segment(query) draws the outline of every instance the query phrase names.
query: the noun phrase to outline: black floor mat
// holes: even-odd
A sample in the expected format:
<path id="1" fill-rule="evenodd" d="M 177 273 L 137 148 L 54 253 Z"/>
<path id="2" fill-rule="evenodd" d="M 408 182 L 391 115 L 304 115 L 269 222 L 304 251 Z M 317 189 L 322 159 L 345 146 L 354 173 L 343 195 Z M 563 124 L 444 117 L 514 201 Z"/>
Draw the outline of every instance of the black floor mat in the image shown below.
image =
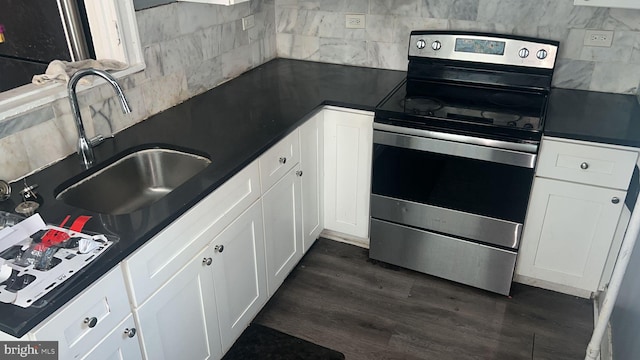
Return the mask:
<path id="1" fill-rule="evenodd" d="M 269 360 L 343 360 L 346 359 L 342 353 L 335 351 L 258 324 L 252 323 L 243 333 L 223 358 L 223 360 L 250 360 L 254 359 Z"/>

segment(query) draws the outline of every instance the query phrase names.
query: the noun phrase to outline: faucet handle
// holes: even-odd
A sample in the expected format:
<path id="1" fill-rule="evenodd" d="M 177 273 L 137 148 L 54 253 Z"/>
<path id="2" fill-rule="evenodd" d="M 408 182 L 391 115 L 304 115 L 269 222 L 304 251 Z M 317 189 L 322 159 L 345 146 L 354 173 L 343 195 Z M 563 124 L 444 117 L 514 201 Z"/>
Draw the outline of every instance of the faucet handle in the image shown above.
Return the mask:
<path id="1" fill-rule="evenodd" d="M 91 147 L 93 147 L 97 146 L 102 143 L 105 139 L 105 138 L 103 135 L 99 134 L 89 140 L 89 143 Z M 109 136 L 112 137 L 113 137 L 113 135 Z"/>

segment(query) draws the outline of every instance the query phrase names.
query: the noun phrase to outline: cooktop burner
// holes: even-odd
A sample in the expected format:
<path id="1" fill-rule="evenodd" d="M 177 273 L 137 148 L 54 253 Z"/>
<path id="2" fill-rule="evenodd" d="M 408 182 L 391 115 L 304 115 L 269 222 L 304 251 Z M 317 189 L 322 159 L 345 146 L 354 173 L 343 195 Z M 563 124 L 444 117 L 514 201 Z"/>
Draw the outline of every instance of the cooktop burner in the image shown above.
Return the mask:
<path id="1" fill-rule="evenodd" d="M 433 111 L 440 110 L 444 106 L 442 102 L 435 98 L 415 96 L 416 97 L 407 97 L 400 99 L 401 105 L 405 110 L 405 112 L 412 113 L 418 115 L 433 115 Z"/>
<path id="2" fill-rule="evenodd" d="M 405 80 L 376 110 L 376 118 L 384 118 L 384 122 L 407 126 L 430 128 L 449 128 L 474 132 L 505 134 L 509 133 L 518 137 L 539 139 L 543 124 L 543 114 L 548 95 L 544 92 L 524 91 L 477 85 L 415 80 Z"/>

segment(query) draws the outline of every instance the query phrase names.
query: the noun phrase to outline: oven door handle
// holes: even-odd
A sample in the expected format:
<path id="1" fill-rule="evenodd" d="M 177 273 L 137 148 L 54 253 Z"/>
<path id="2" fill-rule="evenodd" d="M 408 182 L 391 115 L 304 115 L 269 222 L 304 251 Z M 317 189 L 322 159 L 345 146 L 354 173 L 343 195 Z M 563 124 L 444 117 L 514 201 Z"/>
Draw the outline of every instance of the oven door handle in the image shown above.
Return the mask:
<path id="1" fill-rule="evenodd" d="M 528 168 L 534 168 L 537 157 L 536 153 L 492 147 L 493 142 L 500 142 L 494 140 L 423 130 L 399 127 L 385 124 L 374 123 L 373 143 L 378 144 L 392 146 L 454 156 L 480 160 Z M 408 134 L 405 132 L 420 132 L 420 136 L 413 134 Z M 529 144 L 512 144 L 516 146 Z M 483 146 L 477 142 L 484 142 Z M 438 135 L 443 135 L 439 139 Z"/>

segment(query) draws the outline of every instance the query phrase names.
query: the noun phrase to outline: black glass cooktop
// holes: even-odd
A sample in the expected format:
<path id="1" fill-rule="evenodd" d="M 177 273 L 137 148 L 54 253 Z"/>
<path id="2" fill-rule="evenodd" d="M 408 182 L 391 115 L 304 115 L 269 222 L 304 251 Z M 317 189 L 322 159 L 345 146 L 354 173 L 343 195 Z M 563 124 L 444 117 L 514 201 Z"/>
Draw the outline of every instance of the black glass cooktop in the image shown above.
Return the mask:
<path id="1" fill-rule="evenodd" d="M 446 130 L 461 133 L 480 133 L 499 138 L 512 137 L 518 139 L 539 141 L 544 123 L 544 114 L 548 96 L 546 92 L 525 91 L 503 88 L 474 85 L 411 80 L 402 84 L 376 108 L 376 121 L 402 126 L 439 130 Z"/>

